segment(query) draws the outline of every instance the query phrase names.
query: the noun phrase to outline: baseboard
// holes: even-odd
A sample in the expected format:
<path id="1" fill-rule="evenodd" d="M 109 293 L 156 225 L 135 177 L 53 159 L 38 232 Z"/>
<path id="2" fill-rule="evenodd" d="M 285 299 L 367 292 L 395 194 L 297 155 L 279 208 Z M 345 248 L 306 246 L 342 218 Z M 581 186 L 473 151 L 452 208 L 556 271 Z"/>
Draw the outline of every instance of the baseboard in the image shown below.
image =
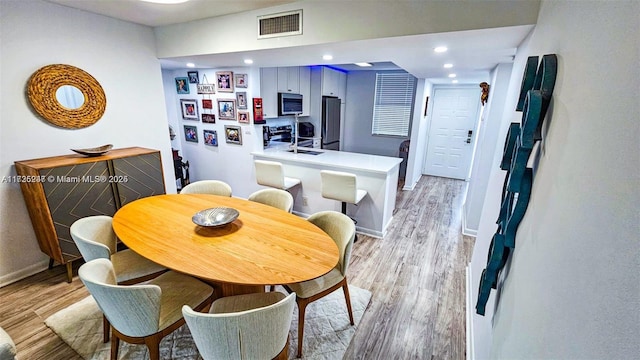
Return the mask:
<path id="1" fill-rule="evenodd" d="M 45 270 L 48 268 L 48 260 L 44 260 L 44 261 L 34 264 L 28 267 L 12 273 L 4 275 L 0 277 L 0 287 L 3 287 Z"/>
<path id="2" fill-rule="evenodd" d="M 466 216 L 465 208 L 463 205 L 462 218 L 462 227 L 461 231 L 463 235 L 465 235 L 473 237 L 477 237 L 477 229 L 471 229 L 467 227 Z"/>
<path id="3" fill-rule="evenodd" d="M 473 320 L 473 314 L 472 310 L 473 306 L 472 291 L 472 274 L 470 264 L 466 268 L 466 360 L 472 360 L 476 357 L 474 356 L 475 352 L 474 345 L 473 326 L 472 322 Z"/>

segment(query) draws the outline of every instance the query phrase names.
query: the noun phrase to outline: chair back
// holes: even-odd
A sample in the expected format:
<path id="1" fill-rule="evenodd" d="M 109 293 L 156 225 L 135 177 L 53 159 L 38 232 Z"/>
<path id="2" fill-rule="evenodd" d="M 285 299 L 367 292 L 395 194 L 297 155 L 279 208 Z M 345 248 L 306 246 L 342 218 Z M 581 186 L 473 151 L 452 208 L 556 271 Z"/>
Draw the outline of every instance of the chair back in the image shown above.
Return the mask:
<path id="1" fill-rule="evenodd" d="M 317 226 L 330 236 L 335 242 L 339 250 L 339 261 L 338 266 L 343 276 L 346 276 L 352 248 L 353 242 L 355 238 L 355 225 L 352 219 L 342 213 L 334 211 L 321 211 L 310 216 L 307 220 Z"/>
<path id="2" fill-rule="evenodd" d="M 327 170 L 320 170 L 321 180 L 321 189 L 322 197 L 349 203 L 357 203 L 357 192 L 356 175 L 350 173 Z"/>
<path id="3" fill-rule="evenodd" d="M 89 261 L 100 258 L 109 259 L 116 251 L 117 238 L 112 228 L 112 217 L 100 215 L 101 216 L 90 216 L 76 220 L 70 227 L 70 234 L 85 261 Z"/>
<path id="4" fill-rule="evenodd" d="M 17 352 L 16 347 L 14 342 L 8 333 L 4 329 L 0 327 L 0 360 L 14 360 Z"/>
<path id="5" fill-rule="evenodd" d="M 265 160 L 254 160 L 255 165 L 256 179 L 258 184 L 262 185 L 276 188 L 281 189 L 285 189 L 284 173 L 282 165 L 280 162 L 269 161 Z"/>
<path id="6" fill-rule="evenodd" d="M 205 360 L 216 359 L 271 359 L 278 355 L 284 347 L 288 345 L 287 341 L 291 323 L 296 293 L 291 293 L 287 297 L 272 305 L 239 312 L 227 313 L 206 314 L 193 311 L 189 306 L 183 306 L 182 311 L 200 354 Z"/>
<path id="7" fill-rule="evenodd" d="M 293 208 L 294 200 L 292 195 L 287 191 L 279 189 L 271 188 L 269 189 L 265 189 L 259 190 L 251 194 L 248 198 L 248 200 L 268 205 L 291 213 Z"/>
<path id="8" fill-rule="evenodd" d="M 189 184 L 182 188 L 180 192 L 182 194 L 208 194 L 232 197 L 232 188 L 226 183 L 222 181 L 218 180 L 201 180 Z"/>
<path id="9" fill-rule="evenodd" d="M 101 310 L 114 328 L 124 335 L 135 337 L 143 337 L 156 333 L 159 329 L 160 310 L 161 288 L 156 285 L 134 285 L 124 286 L 116 284 L 116 276 L 111 262 L 106 259 L 96 259 L 83 264 L 78 271 L 78 275 L 93 297 Z"/>

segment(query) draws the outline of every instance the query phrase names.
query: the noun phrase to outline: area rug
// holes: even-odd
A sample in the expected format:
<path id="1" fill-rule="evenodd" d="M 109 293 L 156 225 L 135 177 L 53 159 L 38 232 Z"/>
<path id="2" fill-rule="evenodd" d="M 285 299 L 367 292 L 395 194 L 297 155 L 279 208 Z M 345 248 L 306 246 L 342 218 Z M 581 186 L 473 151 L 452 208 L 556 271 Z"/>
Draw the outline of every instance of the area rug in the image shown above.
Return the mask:
<path id="1" fill-rule="evenodd" d="M 339 290 L 308 305 L 305 318 L 305 332 L 303 350 L 303 359 L 342 359 L 344 354 L 371 299 L 371 292 L 354 286 L 349 286 L 355 325 L 350 326 L 343 292 Z M 50 328 L 66 343 L 85 359 L 96 360 L 109 359 L 111 345 L 102 343 L 102 315 L 93 298 L 90 296 L 52 315 L 45 320 L 45 324 Z M 191 337 L 188 327 L 184 325 L 172 334 L 164 338 L 160 345 L 162 359 L 184 360 L 201 358 Z M 133 345 L 121 342 L 118 359 L 148 359 L 147 348 L 142 345 Z M 297 307 L 294 307 L 293 319 L 290 329 L 289 358 L 295 358 L 297 347 Z"/>

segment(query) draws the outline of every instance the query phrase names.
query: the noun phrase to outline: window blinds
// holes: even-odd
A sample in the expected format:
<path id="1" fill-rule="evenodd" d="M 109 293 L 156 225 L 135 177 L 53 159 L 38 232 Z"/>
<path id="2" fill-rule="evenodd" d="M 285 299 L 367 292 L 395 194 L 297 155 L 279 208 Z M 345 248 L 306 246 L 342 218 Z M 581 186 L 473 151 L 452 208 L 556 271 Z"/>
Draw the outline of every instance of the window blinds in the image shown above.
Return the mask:
<path id="1" fill-rule="evenodd" d="M 411 74 L 405 73 L 378 73 L 376 76 L 376 83 L 373 118 L 372 125 L 372 135 L 408 136 L 413 106 L 413 101 L 416 79 Z"/>

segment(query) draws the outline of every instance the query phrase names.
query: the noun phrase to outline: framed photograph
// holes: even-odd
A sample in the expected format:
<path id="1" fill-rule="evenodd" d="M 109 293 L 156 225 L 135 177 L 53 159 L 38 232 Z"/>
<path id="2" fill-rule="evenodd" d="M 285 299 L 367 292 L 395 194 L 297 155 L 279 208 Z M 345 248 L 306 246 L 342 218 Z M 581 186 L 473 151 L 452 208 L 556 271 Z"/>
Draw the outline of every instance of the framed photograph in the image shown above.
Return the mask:
<path id="1" fill-rule="evenodd" d="M 211 99 L 202 99 L 202 108 L 205 109 L 213 109 L 213 103 Z"/>
<path id="2" fill-rule="evenodd" d="M 205 145 L 218 147 L 217 132 L 218 131 L 212 130 L 203 130 L 203 137 Z"/>
<path id="3" fill-rule="evenodd" d="M 175 80 L 177 94 L 188 94 L 190 93 L 189 88 L 188 78 L 184 77 L 176 77 Z"/>
<path id="4" fill-rule="evenodd" d="M 217 86 L 218 92 L 234 92 L 233 76 L 233 72 L 229 71 L 226 71 L 222 72 L 216 72 Z"/>
<path id="5" fill-rule="evenodd" d="M 250 113 L 247 111 L 238 111 L 238 122 L 240 123 L 244 123 L 249 124 L 250 122 Z"/>
<path id="6" fill-rule="evenodd" d="M 246 74 L 236 74 L 234 75 L 235 83 L 235 87 L 240 88 L 247 88 L 248 86 L 248 75 Z"/>
<path id="7" fill-rule="evenodd" d="M 215 94 L 215 85 L 213 84 L 197 84 L 197 93 L 200 94 Z"/>
<path id="8" fill-rule="evenodd" d="M 220 120 L 236 120 L 236 103 L 235 99 L 217 99 L 218 105 L 218 116 Z"/>
<path id="9" fill-rule="evenodd" d="M 247 101 L 247 97 L 246 92 L 237 92 L 236 95 L 237 108 L 240 109 L 248 109 Z"/>
<path id="10" fill-rule="evenodd" d="M 197 121 L 199 120 L 198 115 L 198 110 L 197 101 L 193 99 L 181 99 L 180 102 L 181 102 L 182 118 L 186 120 L 193 120 Z"/>
<path id="11" fill-rule="evenodd" d="M 185 125 L 184 127 L 185 139 L 186 141 L 191 142 L 198 142 L 197 133 L 197 127 L 195 126 L 189 126 Z"/>
<path id="12" fill-rule="evenodd" d="M 189 83 L 199 84 L 199 76 L 198 71 L 188 71 L 187 74 L 189 81 Z"/>
<path id="13" fill-rule="evenodd" d="M 200 116 L 202 117 L 202 122 L 205 123 L 210 123 L 215 124 L 215 119 L 216 121 L 215 114 L 213 114 L 204 113 Z"/>
<path id="14" fill-rule="evenodd" d="M 237 144 L 242 145 L 241 128 L 242 127 L 236 126 L 231 126 L 225 125 L 224 128 L 225 130 L 225 134 L 226 142 L 229 143 Z"/>

